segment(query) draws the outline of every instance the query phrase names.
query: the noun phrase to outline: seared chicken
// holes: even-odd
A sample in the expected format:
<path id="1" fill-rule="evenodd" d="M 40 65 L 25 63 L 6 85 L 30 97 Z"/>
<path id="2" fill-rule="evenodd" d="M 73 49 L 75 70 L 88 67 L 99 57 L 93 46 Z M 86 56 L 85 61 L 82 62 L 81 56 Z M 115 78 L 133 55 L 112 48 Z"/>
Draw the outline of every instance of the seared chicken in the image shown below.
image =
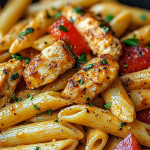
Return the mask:
<path id="1" fill-rule="evenodd" d="M 68 83 L 65 89 L 62 93 L 62 97 L 63 96 L 69 99 L 73 102 L 78 103 L 86 103 L 90 101 L 98 94 L 103 91 L 114 81 L 117 76 L 119 68 L 119 67 L 118 63 L 114 60 L 113 56 L 112 56 L 108 54 L 104 54 L 99 57 L 94 58 L 83 66 L 81 70 L 79 71 L 69 79 Z"/>
<path id="2" fill-rule="evenodd" d="M 22 76 L 23 68 L 24 70 L 23 61 L 20 61 L 18 60 L 13 59 L 8 62 L 4 63 L 2 63 L 0 65 L 0 108 L 6 104 L 10 101 L 14 92 L 18 82 L 19 82 Z"/>
<path id="3" fill-rule="evenodd" d="M 75 58 L 72 52 L 73 51 L 73 47 L 69 41 L 65 40 L 66 41 L 59 40 L 52 45 L 48 47 L 41 52 L 42 53 L 38 55 L 33 59 L 32 59 L 30 63 L 25 69 L 23 75 L 29 89 L 34 89 L 52 82 L 53 81 L 61 74 L 65 72 L 67 70 L 73 67 L 75 63 Z"/>

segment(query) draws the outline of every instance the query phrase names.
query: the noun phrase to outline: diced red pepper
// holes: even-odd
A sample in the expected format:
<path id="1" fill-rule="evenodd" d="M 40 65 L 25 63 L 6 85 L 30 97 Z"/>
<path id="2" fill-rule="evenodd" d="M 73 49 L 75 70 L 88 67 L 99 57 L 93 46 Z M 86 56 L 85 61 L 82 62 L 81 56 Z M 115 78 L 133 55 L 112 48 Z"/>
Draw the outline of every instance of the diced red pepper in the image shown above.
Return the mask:
<path id="1" fill-rule="evenodd" d="M 60 39 L 60 38 L 62 39 L 67 38 L 71 43 L 74 47 L 74 51 L 76 55 L 80 55 L 84 53 L 84 52 L 89 53 L 90 49 L 82 36 L 77 30 L 71 22 L 67 20 L 64 16 L 62 16 L 48 28 L 48 33 L 52 33 L 56 40 Z M 59 29 L 60 27 L 60 25 L 64 27 L 69 31 L 67 32 L 63 31 Z"/>
<path id="2" fill-rule="evenodd" d="M 143 69 L 145 69 L 149 67 L 150 65 L 150 50 L 144 46 L 143 45 L 131 46 L 127 46 L 124 42 L 123 44 L 123 48 L 124 50 L 122 55 L 119 60 L 120 69 L 119 72 L 120 75 L 124 73 L 130 73 L 142 70 Z"/>
<path id="3" fill-rule="evenodd" d="M 136 138 L 133 133 L 130 133 L 127 137 L 120 142 L 115 148 L 115 150 L 142 150 L 142 149 L 138 143 L 136 139 Z"/>

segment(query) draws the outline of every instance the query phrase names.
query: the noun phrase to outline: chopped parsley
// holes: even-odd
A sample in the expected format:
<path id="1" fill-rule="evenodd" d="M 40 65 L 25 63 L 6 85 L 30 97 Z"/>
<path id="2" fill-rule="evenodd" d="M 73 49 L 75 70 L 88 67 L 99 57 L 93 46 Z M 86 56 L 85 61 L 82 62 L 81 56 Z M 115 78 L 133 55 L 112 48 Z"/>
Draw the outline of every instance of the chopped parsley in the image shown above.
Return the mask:
<path id="1" fill-rule="evenodd" d="M 136 38 L 136 34 L 134 34 L 133 37 L 134 40 Z"/>
<path id="2" fill-rule="evenodd" d="M 51 8 L 53 11 L 57 9 L 54 7 Z"/>
<path id="3" fill-rule="evenodd" d="M 110 22 L 114 17 L 111 15 L 107 15 L 105 19 L 106 22 Z"/>
<path id="4" fill-rule="evenodd" d="M 91 69 L 90 68 L 94 66 L 94 64 L 90 64 L 84 68 L 87 70 Z"/>
<path id="5" fill-rule="evenodd" d="M 126 123 L 121 123 L 120 126 L 121 129 L 123 127 L 126 126 Z"/>
<path id="6" fill-rule="evenodd" d="M 57 20 L 61 15 L 62 17 L 62 12 L 58 12 L 55 16 L 54 19 Z"/>
<path id="7" fill-rule="evenodd" d="M 111 102 L 104 105 L 104 107 L 108 110 L 109 110 L 111 106 Z"/>
<path id="8" fill-rule="evenodd" d="M 127 68 L 129 66 L 126 64 L 124 64 L 123 67 Z"/>
<path id="9" fill-rule="evenodd" d="M 39 110 L 39 107 L 35 105 L 33 105 L 35 109 L 35 110 Z"/>
<path id="10" fill-rule="evenodd" d="M 39 147 L 37 147 L 33 150 L 39 150 Z"/>
<path id="11" fill-rule="evenodd" d="M 58 120 L 54 120 L 54 122 L 58 122 Z"/>
<path id="12" fill-rule="evenodd" d="M 74 21 L 72 17 L 71 16 L 69 21 L 73 24 L 74 24 L 74 23 L 75 19 Z"/>
<path id="13" fill-rule="evenodd" d="M 106 34 L 109 30 L 109 27 L 105 27 L 104 30 Z"/>
<path id="14" fill-rule="evenodd" d="M 66 32 L 68 32 L 68 29 L 65 27 L 61 25 L 59 26 L 59 30 Z"/>
<path id="15" fill-rule="evenodd" d="M 137 46 L 138 44 L 138 39 L 133 38 L 131 39 L 127 39 L 123 41 L 124 43 L 130 46 Z"/>
<path id="16" fill-rule="evenodd" d="M 33 98 L 32 94 L 30 94 L 30 100 L 34 99 Z"/>
<path id="17" fill-rule="evenodd" d="M 105 27 L 104 26 L 104 22 L 101 22 L 99 26 L 101 28 Z"/>
<path id="18" fill-rule="evenodd" d="M 140 51 L 137 53 L 141 56 L 142 56 L 142 52 Z"/>
<path id="19" fill-rule="evenodd" d="M 86 54 L 86 52 L 80 55 L 80 59 L 76 60 L 80 63 L 87 63 Z"/>
<path id="20" fill-rule="evenodd" d="M 49 14 L 48 10 L 44 11 L 46 12 L 47 18 L 52 18 Z"/>
<path id="21" fill-rule="evenodd" d="M 82 85 L 84 82 L 84 80 L 82 79 L 77 82 Z"/>
<path id="22" fill-rule="evenodd" d="M 26 58 L 17 53 L 13 54 L 12 57 L 14 59 L 21 60 L 25 60 L 28 65 L 30 61 L 30 59 L 28 58 Z"/>
<path id="23" fill-rule="evenodd" d="M 150 46 L 148 45 L 145 47 L 148 49 L 150 49 Z"/>
<path id="24" fill-rule="evenodd" d="M 30 33 L 34 32 L 34 29 L 32 28 L 27 28 L 25 31 L 19 34 L 19 38 L 20 37 Z"/>
<path id="25" fill-rule="evenodd" d="M 19 76 L 19 74 L 17 73 L 13 74 L 11 77 L 11 81 L 16 80 Z"/>
<path id="26" fill-rule="evenodd" d="M 81 7 L 75 7 L 77 8 L 73 8 L 73 12 L 78 13 L 80 15 L 84 14 L 83 13 L 80 8 Z"/>
<path id="27" fill-rule="evenodd" d="M 6 69 L 5 67 L 3 70 L 3 74 L 7 74 Z"/>
<path id="28" fill-rule="evenodd" d="M 47 110 L 38 114 L 39 115 L 44 114 L 48 114 L 50 116 L 52 113 L 52 109 L 48 109 L 50 110 Z"/>
<path id="29" fill-rule="evenodd" d="M 145 13 L 143 13 L 140 17 L 141 20 L 144 21 L 148 18 L 147 17 Z"/>
<path id="30" fill-rule="evenodd" d="M 109 63 L 104 59 L 102 60 L 103 64 L 109 65 Z"/>
<path id="31" fill-rule="evenodd" d="M 12 96 L 13 99 L 17 102 L 21 101 L 22 100 L 20 96 L 20 98 L 15 97 L 15 92 Z"/>
<path id="32" fill-rule="evenodd" d="M 88 97 L 87 96 L 86 101 L 90 101 L 90 97 Z"/>
<path id="33" fill-rule="evenodd" d="M 89 106 L 95 106 L 91 103 L 88 103 Z"/>

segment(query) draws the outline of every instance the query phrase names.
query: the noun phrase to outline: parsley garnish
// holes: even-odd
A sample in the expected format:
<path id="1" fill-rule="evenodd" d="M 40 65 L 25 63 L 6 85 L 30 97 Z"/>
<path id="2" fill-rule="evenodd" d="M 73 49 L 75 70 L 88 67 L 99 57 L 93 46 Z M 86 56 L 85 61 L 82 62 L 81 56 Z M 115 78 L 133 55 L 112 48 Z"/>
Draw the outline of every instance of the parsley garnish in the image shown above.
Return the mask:
<path id="1" fill-rule="evenodd" d="M 89 70 L 92 66 L 93 68 L 94 64 L 90 64 L 84 68 L 87 68 L 85 69 Z"/>
<path id="2" fill-rule="evenodd" d="M 33 98 L 32 94 L 30 94 L 30 100 L 34 99 Z"/>
<path id="3" fill-rule="evenodd" d="M 38 106 L 34 105 L 33 105 L 35 109 L 35 110 L 39 110 Z"/>
<path id="4" fill-rule="evenodd" d="M 124 64 L 123 67 L 125 67 L 125 68 L 129 66 L 126 64 Z"/>
<path id="5" fill-rule="evenodd" d="M 86 52 L 80 55 L 80 59 L 78 59 L 78 62 L 81 63 L 86 63 L 87 61 L 86 56 Z"/>
<path id="6" fill-rule="evenodd" d="M 44 11 L 46 12 L 47 18 L 52 18 L 49 14 L 48 10 Z"/>
<path id="7" fill-rule="evenodd" d="M 138 52 L 139 55 L 142 56 L 142 52 Z"/>
<path id="8" fill-rule="evenodd" d="M 126 123 L 121 123 L 120 126 L 121 129 L 123 127 L 126 126 Z"/>
<path id="9" fill-rule="evenodd" d="M 95 106 L 91 103 L 88 103 L 89 106 Z"/>
<path id="10" fill-rule="evenodd" d="M 34 29 L 32 28 L 27 28 L 25 31 L 19 34 L 19 38 L 20 37 L 30 33 L 34 32 Z"/>
<path id="11" fill-rule="evenodd" d="M 56 10 L 56 8 L 54 7 L 52 7 L 52 10 Z"/>
<path id="12" fill-rule="evenodd" d="M 19 74 L 17 73 L 13 74 L 11 77 L 11 81 L 16 80 L 19 76 Z"/>
<path id="13" fill-rule="evenodd" d="M 104 28 L 105 33 L 107 33 L 109 30 L 109 28 L 107 27 Z"/>
<path id="14" fill-rule="evenodd" d="M 37 147 L 33 150 L 39 150 L 39 147 Z"/>
<path id="15" fill-rule="evenodd" d="M 114 17 L 111 15 L 107 15 L 105 19 L 106 22 L 110 22 Z"/>
<path id="16" fill-rule="evenodd" d="M 16 102 L 20 102 L 18 101 L 22 100 L 20 96 L 19 100 L 16 96 L 15 98 L 15 92 L 12 96 L 12 97 Z"/>
<path id="17" fill-rule="evenodd" d="M 14 59 L 21 60 L 25 60 L 27 64 L 29 64 L 30 60 L 29 58 L 26 58 L 17 53 L 15 54 L 13 54 L 12 57 Z"/>
<path id="18" fill-rule="evenodd" d="M 82 79 L 77 82 L 82 85 L 84 82 L 84 80 Z"/>
<path id="19" fill-rule="evenodd" d="M 111 102 L 104 105 L 104 107 L 108 110 L 109 110 L 111 106 Z"/>
<path id="20" fill-rule="evenodd" d="M 66 32 L 68 32 L 68 29 L 65 27 L 61 25 L 59 26 L 59 30 Z"/>
<path id="21" fill-rule="evenodd" d="M 54 122 L 58 122 L 58 120 L 54 120 Z"/>
<path id="22" fill-rule="evenodd" d="M 150 46 L 148 45 L 145 47 L 148 49 L 150 49 Z"/>
<path id="23" fill-rule="evenodd" d="M 74 24 L 74 21 L 72 17 L 71 16 L 69 21 L 73 24 Z"/>
<path id="24" fill-rule="evenodd" d="M 101 22 L 99 26 L 101 28 L 105 27 L 104 26 L 104 22 Z"/>
<path id="25" fill-rule="evenodd" d="M 61 15 L 62 17 L 62 12 L 60 12 L 56 14 L 54 18 L 56 21 Z"/>
<path id="26" fill-rule="evenodd" d="M 131 39 L 127 39 L 123 41 L 124 43 L 130 46 L 137 46 L 138 44 L 138 39 L 133 38 Z"/>
<path id="27" fill-rule="evenodd" d="M 104 59 L 102 60 L 103 64 L 109 65 L 109 63 Z"/>
<path id="28" fill-rule="evenodd" d="M 52 113 L 52 109 L 48 109 L 50 110 L 47 110 L 38 114 L 39 115 L 44 114 L 48 114 L 50 116 Z"/>
<path id="29" fill-rule="evenodd" d="M 90 97 L 88 97 L 87 96 L 86 101 L 90 101 Z"/>
<path id="30" fill-rule="evenodd" d="M 144 21 L 148 18 L 147 17 L 145 13 L 141 15 L 140 18 L 143 22 Z"/>
<path id="31" fill-rule="evenodd" d="M 6 69 L 5 67 L 3 70 L 3 74 L 7 74 Z"/>
<path id="32" fill-rule="evenodd" d="M 136 34 L 134 34 L 133 37 L 134 40 L 136 38 Z"/>
<path id="33" fill-rule="evenodd" d="M 80 7 L 75 7 L 77 8 L 73 8 L 73 12 L 75 12 L 79 14 L 80 15 L 84 14 L 83 13 L 80 9 Z"/>

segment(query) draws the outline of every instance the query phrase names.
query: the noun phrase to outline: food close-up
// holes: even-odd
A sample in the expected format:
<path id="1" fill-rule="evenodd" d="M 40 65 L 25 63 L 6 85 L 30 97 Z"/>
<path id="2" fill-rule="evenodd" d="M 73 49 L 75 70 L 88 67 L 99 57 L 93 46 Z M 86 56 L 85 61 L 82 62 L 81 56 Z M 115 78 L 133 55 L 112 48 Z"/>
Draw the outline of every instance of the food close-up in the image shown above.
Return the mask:
<path id="1" fill-rule="evenodd" d="M 150 150 L 150 3 L 143 0 L 145 6 L 139 4 L 139 1 L 134 1 L 130 3 L 116 0 L 13 0 L 0 1 L 0 150 Z"/>

